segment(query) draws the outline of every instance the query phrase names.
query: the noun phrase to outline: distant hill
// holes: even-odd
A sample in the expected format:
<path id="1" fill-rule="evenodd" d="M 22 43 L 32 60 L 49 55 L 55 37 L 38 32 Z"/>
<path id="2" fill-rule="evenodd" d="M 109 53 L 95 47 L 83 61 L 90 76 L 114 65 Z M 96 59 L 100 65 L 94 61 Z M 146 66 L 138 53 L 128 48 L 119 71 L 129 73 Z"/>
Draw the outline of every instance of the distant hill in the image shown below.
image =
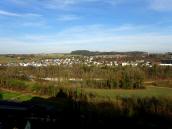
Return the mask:
<path id="1" fill-rule="evenodd" d="M 87 56 L 102 55 L 146 55 L 149 53 L 145 52 L 139 51 L 123 52 L 103 52 L 95 51 L 81 50 L 75 50 L 77 51 L 72 51 L 71 54 L 74 55 L 82 55 Z"/>

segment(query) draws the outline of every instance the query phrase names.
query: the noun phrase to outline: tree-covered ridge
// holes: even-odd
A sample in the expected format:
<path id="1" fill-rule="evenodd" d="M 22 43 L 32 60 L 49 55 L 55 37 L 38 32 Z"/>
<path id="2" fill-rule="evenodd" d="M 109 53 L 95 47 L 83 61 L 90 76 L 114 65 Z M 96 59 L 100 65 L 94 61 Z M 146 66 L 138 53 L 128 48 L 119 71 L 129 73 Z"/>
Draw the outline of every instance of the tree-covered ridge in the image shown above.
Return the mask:
<path id="1" fill-rule="evenodd" d="M 146 52 L 138 51 L 124 52 L 104 52 L 96 51 L 82 50 L 74 50 L 76 51 L 72 51 L 71 54 L 74 55 L 82 55 L 87 56 L 102 55 L 118 55 L 116 54 L 123 55 L 136 55 L 134 56 L 143 55 L 148 55 L 148 53 Z"/>

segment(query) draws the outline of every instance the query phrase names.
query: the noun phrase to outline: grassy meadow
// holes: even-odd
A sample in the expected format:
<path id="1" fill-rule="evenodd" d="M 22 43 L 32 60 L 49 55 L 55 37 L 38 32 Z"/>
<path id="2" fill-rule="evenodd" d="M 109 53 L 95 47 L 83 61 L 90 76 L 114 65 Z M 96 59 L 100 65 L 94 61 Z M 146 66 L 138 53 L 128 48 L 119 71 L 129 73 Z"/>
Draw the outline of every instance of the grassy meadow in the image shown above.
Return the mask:
<path id="1" fill-rule="evenodd" d="M 1 97 L 0 99 L 2 100 L 15 101 L 19 102 L 26 101 L 32 99 L 33 96 L 34 98 L 34 95 L 17 92 L 9 91 L 0 91 Z"/>
<path id="2" fill-rule="evenodd" d="M 78 91 L 82 91 L 87 95 L 92 97 L 89 97 L 89 101 L 96 100 L 96 101 L 105 100 L 109 100 L 113 101 L 114 100 L 118 97 L 127 98 L 149 98 L 153 97 L 160 98 L 167 98 L 172 100 L 172 88 L 164 87 L 147 86 L 145 89 L 134 89 L 136 90 L 128 89 L 100 89 L 86 88 L 80 89 L 82 88 L 77 88 Z M 21 101 L 24 101 L 29 100 L 33 97 L 37 96 L 39 95 L 34 95 L 33 93 L 24 93 L 15 91 L 2 91 L 0 92 L 3 100 Z M 42 96 L 40 94 L 39 97 L 45 98 L 45 96 Z M 76 88 L 73 89 L 76 90 Z"/>
<path id="3" fill-rule="evenodd" d="M 50 58 L 54 59 L 52 58 L 59 58 L 64 56 L 66 54 L 61 54 L 55 53 L 53 54 L 42 54 L 28 55 L 14 55 L 16 54 L 12 55 L 7 55 L 9 56 L 5 55 L 0 55 L 0 63 L 2 64 L 13 63 L 28 62 L 36 61 L 44 59 Z"/>
<path id="4" fill-rule="evenodd" d="M 87 93 L 91 93 L 96 94 L 96 96 L 101 98 L 105 98 L 107 97 L 111 99 L 115 98 L 119 96 L 120 97 L 137 97 L 141 98 L 148 97 L 164 97 L 171 98 L 172 100 L 172 88 L 161 87 L 147 86 L 146 89 L 138 89 L 134 90 L 130 89 L 129 90 L 125 89 L 90 89 L 88 88 L 84 89 Z"/>

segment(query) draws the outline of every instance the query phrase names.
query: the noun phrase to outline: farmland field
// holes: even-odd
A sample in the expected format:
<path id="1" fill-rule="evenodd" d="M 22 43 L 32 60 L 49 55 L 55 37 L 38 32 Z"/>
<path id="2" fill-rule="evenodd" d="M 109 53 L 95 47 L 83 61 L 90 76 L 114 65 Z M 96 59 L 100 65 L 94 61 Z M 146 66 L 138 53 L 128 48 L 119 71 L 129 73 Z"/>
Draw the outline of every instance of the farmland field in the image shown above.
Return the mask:
<path id="1" fill-rule="evenodd" d="M 86 89 L 84 90 L 88 93 L 92 92 L 90 93 L 96 94 L 96 96 L 102 98 L 107 97 L 111 99 L 112 99 L 118 96 L 123 97 L 142 97 L 140 98 L 149 97 L 165 97 L 172 98 L 172 88 L 158 87 L 149 86 L 147 87 L 146 88 L 146 89 L 129 90 L 123 89 Z"/>
<path id="2" fill-rule="evenodd" d="M 1 94 L 1 98 L 0 99 L 2 100 L 17 101 L 25 101 L 29 100 L 34 96 L 30 95 L 26 94 L 26 95 L 22 93 L 16 92 L 5 91 L 1 91 L 0 94 Z"/>
<path id="3" fill-rule="evenodd" d="M 148 86 L 144 89 L 138 89 L 134 90 L 128 89 L 130 90 L 124 89 L 101 89 L 85 88 L 81 89 L 87 94 L 93 94 L 96 100 L 106 99 L 110 100 L 114 100 L 117 97 L 124 97 L 143 98 L 150 97 L 165 98 L 172 99 L 172 88 L 160 87 Z M 27 93 L 28 94 L 18 92 L 2 91 L 1 94 L 3 100 L 21 101 L 31 100 L 30 99 L 35 96 L 34 95 Z M 41 95 L 40 97 L 42 97 Z"/>

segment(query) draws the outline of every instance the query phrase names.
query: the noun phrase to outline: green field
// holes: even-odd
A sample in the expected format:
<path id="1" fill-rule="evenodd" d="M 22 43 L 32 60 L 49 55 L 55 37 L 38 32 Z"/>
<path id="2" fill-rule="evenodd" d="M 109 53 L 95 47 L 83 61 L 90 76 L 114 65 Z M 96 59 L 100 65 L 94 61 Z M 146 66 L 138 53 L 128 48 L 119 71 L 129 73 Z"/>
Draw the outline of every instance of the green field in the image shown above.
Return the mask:
<path id="1" fill-rule="evenodd" d="M 96 97 L 97 98 L 106 98 L 113 99 L 117 97 L 117 96 L 122 97 L 137 97 L 141 98 L 148 97 L 158 97 L 171 98 L 172 100 L 172 88 L 158 87 L 153 87 L 149 86 L 151 87 L 146 87 L 146 89 L 129 90 L 123 89 L 84 89 L 85 92 L 94 94 Z"/>
<path id="2" fill-rule="evenodd" d="M 12 62 L 16 62 L 16 58 L 6 57 L 8 56 L 2 56 L 1 54 L 0 59 L 0 63 L 7 63 Z"/>
<path id="3" fill-rule="evenodd" d="M 0 94 L 1 94 L 1 98 L 0 99 L 3 100 L 17 101 L 25 101 L 29 100 L 34 96 L 30 95 L 17 92 L 13 92 L 1 91 Z"/>
<path id="4" fill-rule="evenodd" d="M 24 62 L 22 61 L 27 62 L 32 61 L 36 61 L 49 58 L 58 58 L 66 56 L 67 54 L 59 53 L 56 53 L 52 54 L 36 54 L 33 56 L 29 55 L 31 56 L 27 55 L 15 55 L 11 56 L 13 55 L 9 56 L 5 55 L 0 55 L 0 63 L 15 63 Z M 71 55 L 69 54 L 68 54 L 69 57 Z"/>
<path id="5" fill-rule="evenodd" d="M 160 98 L 158 97 L 172 99 L 172 88 L 160 87 L 154 87 L 148 86 L 150 87 L 146 87 L 146 89 L 129 90 L 123 89 L 99 89 L 85 88 L 83 89 L 84 93 L 88 94 L 92 94 L 96 100 L 100 100 L 105 99 L 115 100 L 116 97 L 132 97 L 137 98 L 137 97 L 141 98 L 148 97 L 155 97 Z M 23 101 L 30 100 L 35 95 L 16 92 L 2 91 L 1 94 L 1 99 L 6 100 L 19 101 Z"/>

